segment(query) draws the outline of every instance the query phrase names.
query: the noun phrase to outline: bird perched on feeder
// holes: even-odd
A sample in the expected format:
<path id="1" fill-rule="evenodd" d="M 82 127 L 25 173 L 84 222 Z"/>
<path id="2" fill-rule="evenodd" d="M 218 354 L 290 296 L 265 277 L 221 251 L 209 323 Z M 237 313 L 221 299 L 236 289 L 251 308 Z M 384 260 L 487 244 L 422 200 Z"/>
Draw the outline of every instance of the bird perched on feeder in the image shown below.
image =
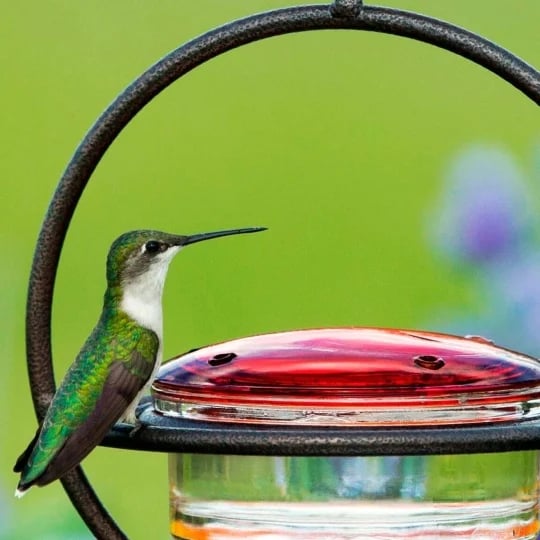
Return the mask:
<path id="1" fill-rule="evenodd" d="M 79 464 L 104 437 L 112 426 L 119 420 L 139 426 L 134 412 L 141 397 L 149 387 L 162 360 L 162 290 L 170 261 L 183 247 L 198 242 L 219 237 L 261 231 L 266 229 L 258 227 L 228 230 L 185 236 L 147 230 L 138 230 L 123 234 L 111 245 L 107 260 L 107 285 L 101 317 L 62 381 L 34 438 L 15 464 L 14 471 L 22 473 L 15 494 L 19 498 L 33 485 L 43 486 L 59 478 Z"/>

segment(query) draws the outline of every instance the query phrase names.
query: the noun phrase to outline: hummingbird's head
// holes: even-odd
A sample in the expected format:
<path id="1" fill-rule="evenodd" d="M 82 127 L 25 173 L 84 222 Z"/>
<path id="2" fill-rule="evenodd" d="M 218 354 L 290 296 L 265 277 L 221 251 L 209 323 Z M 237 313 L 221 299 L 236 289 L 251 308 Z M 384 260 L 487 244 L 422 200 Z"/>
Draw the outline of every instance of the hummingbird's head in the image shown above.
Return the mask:
<path id="1" fill-rule="evenodd" d="M 264 228 L 247 228 L 184 236 L 149 230 L 138 230 L 123 234 L 112 244 L 107 261 L 107 273 L 108 287 L 105 296 L 105 303 L 115 300 L 119 301 L 121 310 L 140 325 L 154 331 L 160 340 L 162 333 L 162 318 L 161 297 L 168 266 L 175 254 L 186 245 L 209 239 L 230 235 L 261 231 Z"/>
<path id="2" fill-rule="evenodd" d="M 177 235 L 151 230 L 138 230 L 125 233 L 115 240 L 110 249 L 107 261 L 107 278 L 109 286 L 119 286 L 123 287 L 136 282 L 144 287 L 145 285 L 162 287 L 169 264 L 176 253 L 185 246 L 194 243 L 223 236 L 255 232 L 265 230 L 265 228 L 257 227 L 221 231 L 191 235 Z"/>

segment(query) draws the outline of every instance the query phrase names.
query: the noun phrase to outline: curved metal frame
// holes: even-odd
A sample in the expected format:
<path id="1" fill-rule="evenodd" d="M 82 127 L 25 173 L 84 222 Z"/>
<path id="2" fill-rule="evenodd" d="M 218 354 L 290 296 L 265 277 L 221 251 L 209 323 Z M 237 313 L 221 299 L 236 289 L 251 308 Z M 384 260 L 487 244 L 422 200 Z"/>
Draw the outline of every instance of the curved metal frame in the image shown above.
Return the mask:
<path id="1" fill-rule="evenodd" d="M 510 53 L 473 33 L 441 21 L 413 13 L 380 7 L 366 6 L 355 0 L 336 0 L 333 4 L 292 7 L 259 14 L 224 25 L 185 44 L 164 57 L 130 85 L 99 118 L 80 144 L 62 176 L 49 206 L 36 246 L 31 273 L 27 303 L 26 332 L 28 369 L 34 405 L 38 419 L 42 419 L 55 391 L 52 363 L 50 328 L 53 290 L 60 253 L 76 205 L 93 171 L 112 142 L 133 117 L 153 98 L 174 81 L 208 60 L 240 46 L 274 36 L 304 31 L 330 29 L 354 29 L 393 34 L 425 42 L 465 57 L 503 78 L 536 103 L 540 105 L 540 74 L 532 67 Z M 110 540 L 127 538 L 103 507 L 79 466 L 61 480 L 76 509 L 96 537 Z M 190 431 L 174 430 L 174 436 L 163 433 L 163 428 L 156 428 L 151 442 L 142 434 L 139 442 L 131 446 L 152 450 L 162 442 L 161 450 L 173 448 L 172 441 L 181 449 Z M 107 437 L 106 444 L 129 448 L 120 428 Z M 371 449 L 384 443 L 384 435 L 370 434 Z M 268 445 L 264 448 L 279 452 L 267 436 Z M 319 438 L 311 436 L 311 443 L 321 442 Z M 229 440 L 224 450 L 230 449 Z M 266 451 L 258 444 L 260 452 Z"/>
<path id="2" fill-rule="evenodd" d="M 484 453 L 540 449 L 540 420 L 473 425 L 466 425 L 438 427 L 404 427 L 376 428 L 360 427 L 294 426 L 278 425 L 270 426 L 198 421 L 164 416 L 154 411 L 151 400 L 147 398 L 139 410 L 139 417 L 144 427 L 134 437 L 130 437 L 131 426 L 119 424 L 113 428 L 101 444 L 105 446 L 135 450 L 166 452 L 249 455 L 344 456 L 365 455 L 412 455 Z"/>

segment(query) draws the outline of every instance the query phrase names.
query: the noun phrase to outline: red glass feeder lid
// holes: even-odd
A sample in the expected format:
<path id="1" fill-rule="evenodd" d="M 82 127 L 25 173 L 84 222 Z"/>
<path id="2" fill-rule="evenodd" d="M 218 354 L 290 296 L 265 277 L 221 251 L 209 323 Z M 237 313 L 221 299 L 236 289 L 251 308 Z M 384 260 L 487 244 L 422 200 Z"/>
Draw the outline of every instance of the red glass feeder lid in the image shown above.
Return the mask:
<path id="1" fill-rule="evenodd" d="M 238 339 L 202 348 L 173 359 L 161 368 L 152 388 L 156 408 L 160 413 L 195 419 L 275 424 L 356 425 L 377 426 L 402 425 L 440 425 L 510 421 L 540 417 L 540 362 L 533 358 L 495 346 L 488 340 L 473 336 L 465 338 L 429 332 L 373 328 L 333 328 L 274 333 Z"/>

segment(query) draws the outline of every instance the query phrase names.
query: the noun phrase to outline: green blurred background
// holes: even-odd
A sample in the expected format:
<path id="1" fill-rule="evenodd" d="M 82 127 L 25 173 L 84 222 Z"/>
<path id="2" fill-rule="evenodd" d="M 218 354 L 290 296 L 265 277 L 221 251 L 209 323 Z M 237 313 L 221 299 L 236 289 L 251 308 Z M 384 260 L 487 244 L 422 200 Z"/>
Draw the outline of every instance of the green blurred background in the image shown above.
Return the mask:
<path id="1" fill-rule="evenodd" d="M 526 168 L 540 135 L 538 111 L 533 103 L 496 76 L 461 58 L 435 48 L 393 36 L 343 31 L 312 33 L 275 38 L 228 53 L 193 72 L 161 94 L 132 121 L 101 162 L 78 207 L 62 255 L 54 303 L 53 342 L 56 373 L 62 376 L 97 318 L 104 288 L 104 260 L 110 243 L 119 233 L 136 228 L 153 228 L 182 233 L 255 225 L 269 226 L 268 233 L 202 244 L 183 253 L 172 265 L 165 293 L 165 358 L 200 345 L 257 332 L 328 325 L 429 326 L 429 315 L 443 307 L 467 311 L 478 301 L 466 272 L 455 273 L 431 252 L 426 240 L 426 216 L 440 189 L 445 168 L 457 151 L 474 142 L 504 145 Z M 59 483 L 33 491 L 20 502 L 11 497 L 17 480 L 10 467 L 35 430 L 25 366 L 24 313 L 27 280 L 36 237 L 51 194 L 78 141 L 110 101 L 139 74 L 167 52 L 204 31 L 235 18 L 289 3 L 269 0 L 248 2 L 235 0 L 75 2 L 3 2 L 1 19 L 2 117 L 0 170 L 2 181 L 2 293 L 0 346 L 6 372 L 0 380 L 0 404 L 4 413 L 0 459 L 0 538 L 89 538 Z M 105 504 L 132 539 L 166 538 L 168 514 L 166 456 L 98 448 L 84 461 L 85 469 Z M 535 0 L 509 4 L 501 0 L 434 2 L 427 0 L 389 0 L 384 4 L 440 17 L 484 35 L 538 67 L 540 63 L 540 3 Z"/>

